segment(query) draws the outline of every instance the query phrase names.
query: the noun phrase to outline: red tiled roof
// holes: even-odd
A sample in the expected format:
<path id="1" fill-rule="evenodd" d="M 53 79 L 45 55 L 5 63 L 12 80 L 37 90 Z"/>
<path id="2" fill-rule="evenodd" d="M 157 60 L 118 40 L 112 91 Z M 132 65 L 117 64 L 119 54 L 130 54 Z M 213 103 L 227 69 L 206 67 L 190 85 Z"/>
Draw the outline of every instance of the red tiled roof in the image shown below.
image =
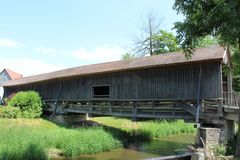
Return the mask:
<path id="1" fill-rule="evenodd" d="M 9 76 L 10 76 L 11 80 L 13 80 L 18 79 L 24 77 L 22 75 L 13 71 L 9 69 L 5 69 Z"/>
<path id="2" fill-rule="evenodd" d="M 127 60 L 123 60 L 98 64 L 88 65 L 77 67 L 62 70 L 43 74 L 36 75 L 34 76 L 24 77 L 20 79 L 10 81 L 4 84 L 4 86 L 10 86 L 21 85 L 30 83 L 34 83 L 44 81 L 55 79 L 61 79 L 69 77 L 77 76 L 90 75 L 102 73 L 116 72 L 120 71 L 124 71 L 136 69 L 147 68 L 167 66 L 179 64 L 190 63 L 195 63 L 203 61 L 212 61 L 214 60 L 223 61 L 225 53 L 225 49 L 217 45 L 205 48 L 200 48 L 195 50 L 192 58 L 187 60 L 182 52 L 175 52 L 146 57 Z"/>

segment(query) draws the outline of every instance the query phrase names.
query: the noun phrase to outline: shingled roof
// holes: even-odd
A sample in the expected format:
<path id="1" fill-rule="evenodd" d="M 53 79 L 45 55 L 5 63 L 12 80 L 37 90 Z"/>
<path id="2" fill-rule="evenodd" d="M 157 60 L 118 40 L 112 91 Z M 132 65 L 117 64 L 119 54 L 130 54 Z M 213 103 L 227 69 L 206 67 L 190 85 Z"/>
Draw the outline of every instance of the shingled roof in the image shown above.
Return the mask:
<path id="1" fill-rule="evenodd" d="M 175 52 L 145 57 L 141 58 L 137 58 L 129 60 L 123 60 L 104 63 L 88 65 L 77 67 L 62 70 L 33 76 L 25 77 L 18 79 L 10 81 L 4 84 L 5 87 L 9 86 L 13 86 L 39 82 L 56 79 L 61 79 L 76 76 L 91 75 L 103 73 L 115 72 L 147 68 L 175 65 L 187 63 L 194 63 L 202 61 L 225 61 L 226 54 L 226 50 L 222 47 L 217 45 L 205 48 L 199 48 L 195 50 L 193 55 L 191 59 L 186 59 L 182 52 Z"/>

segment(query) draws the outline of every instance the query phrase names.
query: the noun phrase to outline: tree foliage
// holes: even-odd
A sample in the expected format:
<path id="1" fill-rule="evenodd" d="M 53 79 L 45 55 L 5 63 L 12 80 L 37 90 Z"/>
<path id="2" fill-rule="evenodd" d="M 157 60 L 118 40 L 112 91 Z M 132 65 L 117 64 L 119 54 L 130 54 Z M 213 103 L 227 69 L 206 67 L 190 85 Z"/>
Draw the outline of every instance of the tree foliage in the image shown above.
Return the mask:
<path id="1" fill-rule="evenodd" d="M 232 56 L 233 72 L 233 89 L 238 92 L 240 92 L 240 54 L 237 48 L 232 48 L 232 54 L 233 52 Z"/>
<path id="2" fill-rule="evenodd" d="M 122 60 L 126 60 L 131 59 L 135 57 L 133 54 L 129 53 L 126 53 L 121 56 Z"/>
<path id="3" fill-rule="evenodd" d="M 220 44 L 219 43 L 219 39 L 215 37 L 213 37 L 209 35 L 207 35 L 207 36 L 199 38 L 197 41 L 197 43 L 196 48 L 207 47 L 214 45 Z"/>
<path id="4" fill-rule="evenodd" d="M 175 0 L 175 4 L 174 4 L 173 8 L 177 10 L 177 12 L 182 14 L 186 17 L 183 22 L 176 22 L 174 27 L 177 31 L 177 38 L 180 44 L 181 48 L 185 51 L 186 55 L 192 54 L 192 50 L 196 47 L 198 43 L 198 39 L 204 37 L 208 35 L 213 35 L 211 36 L 219 37 L 221 44 L 236 46 L 240 43 L 239 41 L 240 37 L 240 1 L 238 0 L 188 0 L 189 1 L 183 0 Z"/>
<path id="5" fill-rule="evenodd" d="M 175 0 L 173 8 L 177 10 L 178 13 L 182 13 L 185 17 L 184 22 L 176 22 L 174 27 L 177 31 L 177 38 L 180 45 L 186 54 L 187 57 L 192 54 L 192 50 L 197 46 L 198 39 L 206 36 L 211 35 L 219 38 L 221 44 L 233 47 L 238 47 L 237 51 L 240 52 L 240 0 Z M 235 61 L 239 59 L 239 54 L 235 54 L 234 62 L 236 67 L 233 72 L 234 72 L 235 84 L 237 76 L 239 76 L 238 70 L 239 65 L 239 61 Z M 238 135 L 237 146 L 235 156 L 240 158 L 240 121 L 238 124 L 239 131 L 238 129 Z M 240 116 L 240 110 L 239 112 L 239 118 Z"/>
<path id="6" fill-rule="evenodd" d="M 146 55 L 154 55 L 169 52 L 176 51 L 178 48 L 177 40 L 175 36 L 170 32 L 165 31 L 160 29 L 160 21 L 157 17 L 153 12 L 149 12 L 143 21 L 142 25 L 140 27 L 140 34 L 133 36 L 133 44 L 130 48 L 130 53 L 136 55 L 134 56 L 142 57 Z"/>
<path id="7" fill-rule="evenodd" d="M 164 31 L 165 30 L 160 30 L 157 34 L 153 35 L 152 38 L 154 43 L 153 44 L 153 49 L 154 49 L 153 53 L 154 55 L 159 54 L 170 52 L 176 51 L 178 50 L 178 46 L 176 37 L 170 32 Z"/>

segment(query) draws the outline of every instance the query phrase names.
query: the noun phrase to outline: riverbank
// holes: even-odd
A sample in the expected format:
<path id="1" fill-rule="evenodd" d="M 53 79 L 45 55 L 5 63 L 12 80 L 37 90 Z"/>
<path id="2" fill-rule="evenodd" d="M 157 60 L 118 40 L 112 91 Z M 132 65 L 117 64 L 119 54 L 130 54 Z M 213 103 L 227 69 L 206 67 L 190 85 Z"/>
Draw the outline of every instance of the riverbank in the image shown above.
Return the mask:
<path id="1" fill-rule="evenodd" d="M 115 133 L 116 136 L 120 133 L 125 133 L 127 137 L 128 136 L 138 138 L 142 140 L 146 140 L 150 139 L 159 138 L 167 136 L 172 135 L 183 133 L 196 133 L 196 129 L 195 129 L 193 124 L 191 123 L 186 123 L 182 120 L 153 120 L 143 121 L 133 122 L 129 119 L 125 118 L 111 117 L 95 117 L 90 119 L 90 120 L 102 125 L 107 127 L 105 128 L 109 128 L 111 133 Z"/>
<path id="2" fill-rule="evenodd" d="M 129 119 L 109 117 L 96 117 L 89 120 L 91 121 L 84 121 L 83 126 L 86 124 L 91 124 L 84 127 L 80 125 L 82 122 L 77 123 L 76 128 L 59 126 L 47 120 L 41 119 L 26 119 L 22 118 L 14 119 L 0 119 L 0 128 L 1 126 L 0 135 L 1 139 L 0 144 L 0 159 L 35 159 L 37 156 L 37 159 L 44 160 L 55 155 L 62 157 L 75 157 L 81 155 L 85 155 L 102 152 L 103 153 L 108 153 L 105 151 L 111 151 L 115 149 L 124 148 L 123 150 L 130 147 L 131 149 L 134 145 L 143 147 L 144 146 L 152 146 L 156 147 L 156 142 L 159 142 L 157 146 L 162 146 L 165 142 L 165 140 L 160 142 L 159 140 L 154 141 L 151 139 L 157 139 L 160 137 L 164 137 L 181 133 L 194 133 L 195 131 L 192 124 L 187 124 L 182 121 L 151 121 L 133 122 Z M 170 146 L 163 152 L 169 154 L 175 149 L 176 146 L 182 146 L 183 142 L 177 143 L 172 142 L 168 143 L 163 146 Z M 158 148 L 156 154 L 158 153 L 160 148 Z M 130 142 L 129 140 L 132 140 L 136 142 Z M 164 155 L 162 151 L 161 155 Z M 144 150 L 149 150 L 145 148 Z"/>
<path id="3" fill-rule="evenodd" d="M 37 159 L 41 160 L 48 159 L 49 152 L 57 148 L 63 156 L 71 157 L 76 156 L 82 154 L 91 154 L 93 153 L 107 151 L 118 148 L 121 148 L 122 145 L 120 141 L 116 139 L 109 133 L 99 127 L 72 129 L 61 127 L 53 123 L 46 120 L 40 119 L 26 119 L 20 118 L 18 119 L 0 119 L 0 135 L 1 139 L 0 144 L 0 159 L 16 160 L 25 159 L 25 160 L 32 159 Z"/>

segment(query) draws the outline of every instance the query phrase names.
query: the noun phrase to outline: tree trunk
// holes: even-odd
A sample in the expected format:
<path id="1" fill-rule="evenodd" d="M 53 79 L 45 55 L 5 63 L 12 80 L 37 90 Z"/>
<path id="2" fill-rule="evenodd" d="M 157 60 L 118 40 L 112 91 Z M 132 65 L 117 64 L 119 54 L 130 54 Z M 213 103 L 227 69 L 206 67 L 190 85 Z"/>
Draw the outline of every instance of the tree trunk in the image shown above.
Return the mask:
<path id="1" fill-rule="evenodd" d="M 236 148 L 235 155 L 236 158 L 240 158 L 240 107 L 238 111 L 239 112 L 238 127 L 237 140 L 237 144 Z M 240 38 L 238 38 L 238 48 L 239 46 L 238 51 L 239 53 L 237 54 L 240 54 Z M 239 105 L 240 103 L 240 102 L 238 103 Z"/>
<path id="2" fill-rule="evenodd" d="M 150 22 L 150 27 L 149 25 L 150 29 L 149 27 L 150 31 L 149 35 L 150 37 L 149 36 L 150 44 L 149 42 L 150 47 L 150 53 L 151 57 L 153 54 L 153 50 L 152 37 L 152 24 L 151 23 L 153 22 Z"/>

